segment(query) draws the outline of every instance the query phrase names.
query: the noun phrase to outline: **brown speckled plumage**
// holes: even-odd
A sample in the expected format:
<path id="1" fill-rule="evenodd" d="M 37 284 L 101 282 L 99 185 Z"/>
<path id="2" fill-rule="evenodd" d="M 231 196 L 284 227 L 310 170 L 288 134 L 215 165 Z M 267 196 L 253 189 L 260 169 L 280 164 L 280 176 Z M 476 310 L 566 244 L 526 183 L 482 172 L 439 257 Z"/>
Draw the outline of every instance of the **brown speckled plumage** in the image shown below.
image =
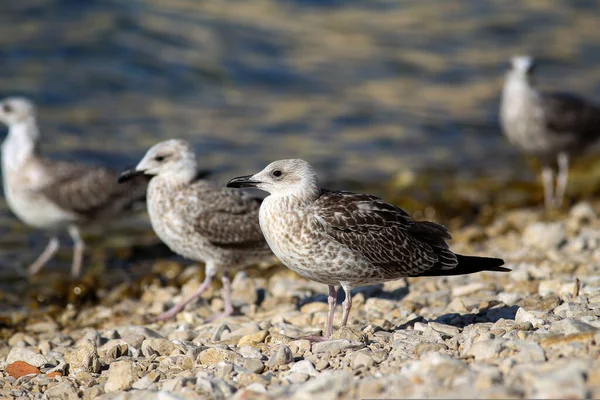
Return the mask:
<path id="1" fill-rule="evenodd" d="M 432 222 L 414 222 L 405 211 L 372 195 L 330 191 L 319 188 L 316 174 L 310 165 L 302 160 L 281 160 L 270 164 L 262 171 L 252 176 L 236 178 L 230 181 L 229 185 L 235 187 L 253 186 L 272 193 L 263 202 L 259 213 L 261 227 L 266 239 L 274 253 L 287 267 L 307 278 L 330 286 L 330 295 L 337 285 L 343 287 L 348 298 L 344 305 L 343 324 L 347 320 L 350 304 L 350 291 L 353 287 L 399 279 L 404 277 L 453 275 L 485 271 L 509 271 L 501 266 L 504 262 L 499 259 L 463 256 L 453 253 L 446 242 L 451 236 L 445 227 Z M 331 311 L 327 333 L 331 334 Z"/>
<path id="2" fill-rule="evenodd" d="M 124 173 L 125 179 L 143 173 L 152 176 L 147 193 L 147 206 L 153 228 L 159 238 L 175 252 L 189 259 L 206 263 L 206 280 L 194 294 L 157 318 L 165 320 L 174 316 L 208 287 L 213 276 L 218 272 L 222 273 L 224 286 L 225 314 L 229 314 L 233 311 L 230 298 L 229 273 L 274 258 L 261 231 L 258 220 L 260 200 L 243 192 L 236 190 L 218 186 L 213 182 L 197 178 L 197 164 L 194 152 L 189 143 L 182 140 L 168 140 L 151 147 L 134 171 Z"/>

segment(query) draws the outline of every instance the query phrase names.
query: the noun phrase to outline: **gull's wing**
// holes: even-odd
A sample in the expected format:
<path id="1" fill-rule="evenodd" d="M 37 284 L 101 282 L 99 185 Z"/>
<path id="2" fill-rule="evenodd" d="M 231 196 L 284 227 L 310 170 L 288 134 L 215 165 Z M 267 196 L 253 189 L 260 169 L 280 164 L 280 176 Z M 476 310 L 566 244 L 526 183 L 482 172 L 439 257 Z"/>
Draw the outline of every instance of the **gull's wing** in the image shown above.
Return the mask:
<path id="1" fill-rule="evenodd" d="M 547 129 L 556 135 L 573 135 L 575 140 L 583 145 L 595 141 L 600 135 L 600 108 L 596 105 L 584 99 L 574 95 L 566 93 L 543 93 L 541 96 L 541 102 Z"/>
<path id="2" fill-rule="evenodd" d="M 344 192 L 323 191 L 322 195 L 315 202 L 315 212 L 325 232 L 338 242 L 346 246 L 353 251 L 359 253 L 375 266 L 380 268 L 386 278 L 406 276 L 418 276 L 427 271 L 450 270 L 456 267 L 458 263 L 456 255 L 450 251 L 446 242 L 451 237 L 446 227 L 430 222 L 415 222 L 402 209 L 386 203 L 378 197 L 369 195 Z"/>
<path id="3" fill-rule="evenodd" d="M 149 177 L 140 176 L 124 184 L 117 184 L 118 173 L 105 168 L 90 166 L 62 161 L 51 160 L 42 160 L 43 166 L 51 178 L 48 184 L 41 188 L 41 193 L 62 209 L 73 212 L 86 219 L 92 219 L 102 215 L 116 214 L 131 209 L 135 204 L 145 200 L 146 189 Z"/>
<path id="4" fill-rule="evenodd" d="M 188 210 L 193 209 L 198 210 L 193 216 L 192 222 L 195 230 L 215 245 L 223 247 L 236 248 L 260 248 L 269 249 L 261 230 L 258 217 L 261 200 L 239 190 L 212 186 L 207 187 L 204 183 L 202 186 L 193 185 L 189 190 L 181 193 L 175 203 L 176 207 L 183 207 Z"/>

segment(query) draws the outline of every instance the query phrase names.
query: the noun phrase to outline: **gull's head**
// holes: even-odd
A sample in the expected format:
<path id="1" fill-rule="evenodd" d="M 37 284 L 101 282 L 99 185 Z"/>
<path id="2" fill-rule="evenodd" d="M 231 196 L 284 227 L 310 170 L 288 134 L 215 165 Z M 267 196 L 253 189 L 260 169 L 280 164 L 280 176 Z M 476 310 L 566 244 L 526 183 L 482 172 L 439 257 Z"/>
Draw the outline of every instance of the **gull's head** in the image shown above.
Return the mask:
<path id="1" fill-rule="evenodd" d="M 31 101 L 21 97 L 11 97 L 0 101 L 0 121 L 9 127 L 16 125 L 20 123 L 26 122 L 35 117 L 36 112 L 35 107 Z"/>
<path id="2" fill-rule="evenodd" d="M 187 141 L 178 139 L 173 139 L 158 143 L 149 149 L 142 159 L 134 169 L 124 171 L 119 178 L 119 182 L 125 181 L 136 175 L 145 174 L 143 175 L 159 176 L 171 175 L 177 177 L 182 177 L 192 179 L 196 175 L 197 163 L 195 153 L 193 148 Z"/>
<path id="3" fill-rule="evenodd" d="M 511 59 L 511 73 L 516 74 L 523 76 L 529 76 L 533 74 L 536 65 L 534 60 L 532 56 L 526 55 L 521 55 L 515 56 Z"/>
<path id="4" fill-rule="evenodd" d="M 310 196 L 319 190 L 317 175 L 315 171 L 311 165 L 305 161 L 300 159 L 288 159 L 273 162 L 261 171 L 253 175 L 245 176 L 232 179 L 227 185 L 229 187 L 254 187 L 268 192 L 273 195 L 278 196 L 294 195 L 303 197 L 307 195 Z"/>

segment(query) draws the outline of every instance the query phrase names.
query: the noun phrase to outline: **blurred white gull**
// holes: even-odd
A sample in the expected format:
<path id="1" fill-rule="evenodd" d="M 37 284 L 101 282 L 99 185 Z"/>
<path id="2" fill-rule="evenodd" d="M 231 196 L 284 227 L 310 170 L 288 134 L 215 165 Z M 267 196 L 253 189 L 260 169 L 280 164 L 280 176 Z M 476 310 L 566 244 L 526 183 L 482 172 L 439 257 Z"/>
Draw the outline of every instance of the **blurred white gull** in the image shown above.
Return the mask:
<path id="1" fill-rule="evenodd" d="M 575 95 L 566 93 L 544 93 L 536 89 L 532 81 L 535 64 L 531 56 L 517 56 L 512 59 L 512 67 L 507 73 L 503 89 L 500 114 L 503 131 L 508 140 L 526 154 L 539 157 L 543 165 L 542 176 L 546 208 L 561 207 L 566 190 L 570 158 L 590 148 L 600 137 L 600 107 Z M 557 163 L 558 169 L 555 190 L 554 185 L 555 167 Z"/>
<path id="2" fill-rule="evenodd" d="M 74 251 L 72 265 L 72 277 L 79 277 L 81 270 L 85 245 L 80 234 L 80 227 L 91 224 L 102 225 L 113 220 L 116 216 L 133 209 L 135 205 L 144 201 L 147 179 L 141 177 L 124 186 L 117 184 L 118 173 L 105 168 L 49 159 L 42 156 L 39 148 L 40 134 L 37 124 L 35 106 L 25 98 L 7 98 L 0 102 L 0 121 L 9 127 L 9 133 L 2 145 L 2 170 L 4 191 L 7 202 L 13 213 L 27 225 L 52 232 L 48 245 L 39 257 L 28 268 L 29 274 L 36 274 L 54 256 L 59 247 L 58 231 L 66 229 L 74 241 Z"/>

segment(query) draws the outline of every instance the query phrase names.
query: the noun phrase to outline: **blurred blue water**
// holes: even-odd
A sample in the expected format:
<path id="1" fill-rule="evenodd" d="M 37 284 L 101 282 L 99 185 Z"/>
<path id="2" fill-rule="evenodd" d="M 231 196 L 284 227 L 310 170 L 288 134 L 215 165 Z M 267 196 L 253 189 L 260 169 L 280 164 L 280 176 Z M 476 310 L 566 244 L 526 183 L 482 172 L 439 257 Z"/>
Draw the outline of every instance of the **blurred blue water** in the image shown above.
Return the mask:
<path id="1" fill-rule="evenodd" d="M 19 94 L 30 97 L 38 103 L 46 151 L 58 157 L 120 166 L 135 163 L 152 143 L 172 137 L 183 137 L 195 143 L 205 167 L 215 168 L 221 181 L 235 174 L 250 173 L 276 158 L 304 157 L 318 167 L 326 182 L 388 180 L 398 171 L 428 169 L 451 170 L 465 175 L 522 176 L 522 161 L 502 137 L 496 117 L 502 78 L 511 55 L 529 51 L 540 58 L 540 82 L 546 87 L 572 90 L 600 100 L 599 50 L 600 32 L 595 16 L 600 9 L 598 1 L 485 1 L 450 0 L 349 2 L 304 0 L 203 2 L 192 0 L 7 0 L 0 3 L 0 96 Z"/>

